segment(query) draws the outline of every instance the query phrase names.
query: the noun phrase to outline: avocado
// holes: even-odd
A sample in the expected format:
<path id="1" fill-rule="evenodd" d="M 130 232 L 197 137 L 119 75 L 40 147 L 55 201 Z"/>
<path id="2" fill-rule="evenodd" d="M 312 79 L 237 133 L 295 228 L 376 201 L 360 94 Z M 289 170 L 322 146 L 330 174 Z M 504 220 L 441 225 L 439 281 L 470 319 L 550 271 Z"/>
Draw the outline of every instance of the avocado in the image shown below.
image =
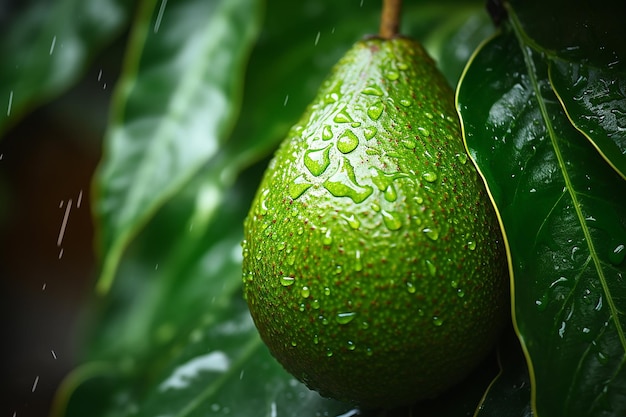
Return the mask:
<path id="1" fill-rule="evenodd" d="M 450 86 L 420 44 L 403 36 L 390 39 L 373 37 L 359 40 L 335 66 L 298 123 L 292 127 L 267 168 L 244 225 L 243 258 L 244 294 L 257 329 L 272 354 L 291 374 L 322 395 L 366 407 L 395 407 L 434 397 L 461 380 L 491 351 L 501 328 L 509 320 L 507 258 L 499 223 L 489 196 L 465 148 Z"/>

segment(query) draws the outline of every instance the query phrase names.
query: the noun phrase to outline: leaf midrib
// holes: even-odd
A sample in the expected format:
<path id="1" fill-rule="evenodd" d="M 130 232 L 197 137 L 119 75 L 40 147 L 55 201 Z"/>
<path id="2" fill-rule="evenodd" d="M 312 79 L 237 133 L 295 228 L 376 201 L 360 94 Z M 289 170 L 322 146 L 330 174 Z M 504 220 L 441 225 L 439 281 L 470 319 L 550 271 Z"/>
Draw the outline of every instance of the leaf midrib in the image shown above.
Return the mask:
<path id="1" fill-rule="evenodd" d="M 593 243 L 592 236 L 581 209 L 581 205 L 566 166 L 554 127 L 550 121 L 546 104 L 541 93 L 534 63 L 529 50 L 524 46 L 529 46 L 525 35 L 522 30 L 520 23 L 513 11 L 509 9 L 511 23 L 522 52 L 543 120 L 546 126 L 550 140 L 554 150 L 565 184 L 565 186 L 570 197 L 583 234 L 588 246 L 590 255 L 597 273 L 611 313 L 611 320 L 615 323 L 615 327 L 623 349 L 626 353 L 626 337 L 624 329 L 618 319 L 619 312 L 612 297 L 599 255 Z"/>

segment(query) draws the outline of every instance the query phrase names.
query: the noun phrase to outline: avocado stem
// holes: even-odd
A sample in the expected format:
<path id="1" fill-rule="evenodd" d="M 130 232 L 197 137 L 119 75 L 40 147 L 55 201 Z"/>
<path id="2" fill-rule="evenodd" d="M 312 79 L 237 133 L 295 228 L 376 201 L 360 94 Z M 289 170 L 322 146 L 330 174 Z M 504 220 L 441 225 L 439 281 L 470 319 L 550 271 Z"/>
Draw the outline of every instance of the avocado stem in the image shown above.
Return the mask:
<path id="1" fill-rule="evenodd" d="M 384 39 L 391 39 L 398 35 L 399 31 L 400 16 L 401 12 L 402 0 L 383 0 L 383 6 L 380 25 L 379 36 Z"/>

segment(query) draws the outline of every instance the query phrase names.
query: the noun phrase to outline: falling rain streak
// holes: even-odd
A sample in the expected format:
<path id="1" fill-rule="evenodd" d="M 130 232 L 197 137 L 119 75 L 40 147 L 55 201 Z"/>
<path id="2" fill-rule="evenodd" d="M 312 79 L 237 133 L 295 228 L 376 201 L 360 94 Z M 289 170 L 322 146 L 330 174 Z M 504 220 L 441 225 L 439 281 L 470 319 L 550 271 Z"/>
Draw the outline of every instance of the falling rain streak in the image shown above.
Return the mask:
<path id="1" fill-rule="evenodd" d="M 56 35 L 54 35 L 52 40 L 49 52 L 49 55 L 52 55 L 54 51 L 56 43 Z"/>
<path id="2" fill-rule="evenodd" d="M 12 105 L 13 99 L 13 90 L 11 90 L 9 94 L 8 104 L 7 109 L 7 116 L 10 116 L 11 112 Z"/>
<path id="3" fill-rule="evenodd" d="M 66 207 L 64 216 L 59 234 L 57 241 L 57 246 L 60 246 L 62 242 L 65 232 L 69 215 L 72 205 L 72 199 L 69 199 L 68 203 Z"/>
<path id="4" fill-rule="evenodd" d="M 61 225 L 59 233 L 57 240 L 57 247 L 61 246 L 65 233 L 69 217 L 73 204 L 73 199 L 69 199 L 65 208 L 64 216 Z M 83 193 L 82 189 L 81 189 L 78 196 L 76 204 L 76 208 L 80 208 L 82 203 Z M 63 248 L 60 248 L 59 254 L 58 258 L 61 259 L 64 252 Z M 64 201 L 60 201 L 59 208 L 63 208 L 64 204 Z"/>
<path id="5" fill-rule="evenodd" d="M 157 33 L 160 27 L 165 9 L 167 4 L 167 0 L 162 0 L 160 6 L 154 27 L 154 33 Z"/>

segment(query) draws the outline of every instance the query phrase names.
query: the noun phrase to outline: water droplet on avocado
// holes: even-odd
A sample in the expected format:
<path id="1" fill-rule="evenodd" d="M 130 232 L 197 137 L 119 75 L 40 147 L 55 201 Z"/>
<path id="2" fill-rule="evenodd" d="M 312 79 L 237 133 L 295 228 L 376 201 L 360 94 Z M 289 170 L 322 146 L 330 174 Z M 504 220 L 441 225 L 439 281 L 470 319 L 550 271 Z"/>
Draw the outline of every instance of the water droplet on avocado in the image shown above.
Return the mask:
<path id="1" fill-rule="evenodd" d="M 437 269 L 435 265 L 432 261 L 427 259 L 425 262 L 428 270 L 431 275 L 431 276 L 435 276 L 436 274 Z"/>
<path id="2" fill-rule="evenodd" d="M 316 310 L 320 308 L 320 303 L 318 299 L 314 299 L 311 303 L 311 307 Z"/>
<path id="3" fill-rule="evenodd" d="M 327 348 L 326 351 L 326 356 L 328 357 L 332 357 L 333 355 L 333 353 L 331 349 L 329 348 Z"/>
<path id="4" fill-rule="evenodd" d="M 313 185 L 306 181 L 304 175 L 300 175 L 293 180 L 289 185 L 289 190 L 288 188 L 289 195 L 294 201 L 298 198 L 307 190 Z"/>
<path id="5" fill-rule="evenodd" d="M 468 241 L 467 244 L 469 250 L 474 251 L 476 248 L 476 242 L 474 241 Z"/>
<path id="6" fill-rule="evenodd" d="M 384 195 L 385 200 L 386 200 L 390 202 L 395 202 L 397 198 L 397 193 L 395 188 L 393 185 L 389 185 L 385 190 Z"/>
<path id="7" fill-rule="evenodd" d="M 390 230 L 394 231 L 400 229 L 402 226 L 402 221 L 400 216 L 398 213 L 385 210 L 380 210 L 383 217 L 383 221 L 386 227 Z"/>
<path id="8" fill-rule="evenodd" d="M 301 296 L 304 298 L 308 298 L 310 295 L 310 290 L 308 286 L 303 286 L 301 289 Z"/>
<path id="9" fill-rule="evenodd" d="M 348 216 L 346 215 L 342 215 L 342 217 L 348 224 L 351 228 L 355 230 L 359 228 L 361 223 L 360 222 L 353 213 Z"/>
<path id="10" fill-rule="evenodd" d="M 347 343 L 347 347 L 349 351 L 354 351 L 356 347 L 356 346 L 353 341 L 348 341 Z"/>
<path id="11" fill-rule="evenodd" d="M 409 107 L 411 106 L 413 102 L 410 100 L 406 99 L 402 99 L 401 101 L 400 99 L 400 104 L 405 107 Z"/>
<path id="12" fill-rule="evenodd" d="M 323 127 L 322 134 L 322 139 L 326 141 L 332 139 L 333 137 L 333 135 L 332 130 L 330 125 L 326 125 Z"/>
<path id="13" fill-rule="evenodd" d="M 331 177 L 322 184 L 330 193 L 336 197 L 349 197 L 356 203 L 360 203 L 366 199 L 373 191 L 372 187 L 367 185 L 362 186 L 357 183 L 354 169 L 347 158 L 344 157 L 342 161 L 340 169 Z"/>
<path id="14" fill-rule="evenodd" d="M 433 324 L 438 327 L 442 326 L 443 322 L 443 319 L 437 316 L 434 316 L 432 320 L 433 320 Z"/>
<path id="15" fill-rule="evenodd" d="M 406 284 L 407 290 L 410 294 L 414 294 L 416 292 L 416 288 L 412 282 L 407 282 Z"/>
<path id="16" fill-rule="evenodd" d="M 356 272 L 362 271 L 363 267 L 361 259 L 361 254 L 359 250 L 356 250 L 355 255 L 355 266 L 354 264 L 355 270 Z"/>
<path id="17" fill-rule="evenodd" d="M 463 165 L 465 165 L 467 162 L 468 158 L 466 154 L 464 153 L 458 153 L 460 154 L 456 154 L 456 156 L 459 162 Z"/>
<path id="18" fill-rule="evenodd" d="M 327 246 L 331 244 L 333 240 L 330 229 L 326 229 L 328 230 L 323 231 L 324 235 L 322 241 L 323 244 Z"/>
<path id="19" fill-rule="evenodd" d="M 390 80 L 393 81 L 397 80 L 399 78 L 399 74 L 397 71 L 393 70 L 390 70 L 385 73 L 385 77 Z"/>
<path id="20" fill-rule="evenodd" d="M 463 298 L 465 294 L 463 290 L 459 288 L 458 290 L 457 288 L 457 296 L 461 298 Z"/>
<path id="21" fill-rule="evenodd" d="M 329 287 L 325 287 L 324 290 L 324 294 L 327 296 L 331 294 L 331 291 Z"/>
<path id="22" fill-rule="evenodd" d="M 311 173 L 315 176 L 319 176 L 326 170 L 330 163 L 329 153 L 330 149 L 330 145 L 323 148 L 307 150 L 304 156 L 304 164 Z"/>
<path id="23" fill-rule="evenodd" d="M 425 180 L 431 183 L 436 181 L 438 178 L 438 174 L 432 171 L 426 171 L 422 176 Z"/>
<path id="24" fill-rule="evenodd" d="M 342 312 L 344 313 L 339 313 L 335 318 L 336 322 L 339 324 L 344 325 L 349 323 L 355 318 L 356 314 L 355 312 Z"/>
<path id="25" fill-rule="evenodd" d="M 439 233 L 437 229 L 428 227 L 423 229 L 423 233 L 426 234 L 427 237 L 432 240 L 435 241 L 439 238 Z"/>
<path id="26" fill-rule="evenodd" d="M 259 206 L 258 213 L 261 215 L 265 215 L 268 213 L 267 200 L 268 195 L 270 191 L 269 189 L 265 189 L 262 193 L 261 196 L 261 200 Z"/>
<path id="27" fill-rule="evenodd" d="M 370 86 L 364 88 L 361 93 L 366 95 L 377 96 L 382 96 L 383 92 L 378 86 L 374 85 L 370 85 Z"/>
<path id="28" fill-rule="evenodd" d="M 293 277 L 287 276 L 283 276 L 281 279 L 281 284 L 286 287 L 293 285 L 295 282 L 295 278 Z"/>
<path id="29" fill-rule="evenodd" d="M 421 135 L 425 136 L 429 136 L 430 135 L 430 131 L 427 129 L 421 126 L 417 128 L 420 131 Z"/>
<path id="30" fill-rule="evenodd" d="M 338 113 L 334 117 L 333 121 L 337 123 L 352 123 L 354 120 L 352 118 L 349 114 L 342 110 Z"/>
<path id="31" fill-rule="evenodd" d="M 377 132 L 377 128 L 375 127 L 367 127 L 363 129 L 363 131 L 364 137 L 368 140 L 372 139 L 376 134 Z"/>
<path id="32" fill-rule="evenodd" d="M 327 104 L 335 103 L 339 99 L 339 95 L 337 93 L 333 92 L 328 94 L 327 94 L 324 99 Z"/>
<path id="33" fill-rule="evenodd" d="M 384 109 L 384 106 L 382 102 L 377 102 L 373 104 L 367 109 L 367 114 L 373 121 L 377 121 L 380 117 L 381 116 Z"/>
<path id="34" fill-rule="evenodd" d="M 407 149 L 411 150 L 415 149 L 417 145 L 415 141 L 411 139 L 403 139 L 401 142 L 403 146 Z"/>
<path id="35" fill-rule="evenodd" d="M 319 342 L 319 337 L 316 333 L 313 338 L 313 343 L 317 345 Z"/>
<path id="36" fill-rule="evenodd" d="M 353 151 L 358 146 L 359 142 L 357 137 L 351 130 L 347 129 L 342 136 L 338 139 L 337 143 L 337 147 L 339 151 L 345 154 Z"/>

